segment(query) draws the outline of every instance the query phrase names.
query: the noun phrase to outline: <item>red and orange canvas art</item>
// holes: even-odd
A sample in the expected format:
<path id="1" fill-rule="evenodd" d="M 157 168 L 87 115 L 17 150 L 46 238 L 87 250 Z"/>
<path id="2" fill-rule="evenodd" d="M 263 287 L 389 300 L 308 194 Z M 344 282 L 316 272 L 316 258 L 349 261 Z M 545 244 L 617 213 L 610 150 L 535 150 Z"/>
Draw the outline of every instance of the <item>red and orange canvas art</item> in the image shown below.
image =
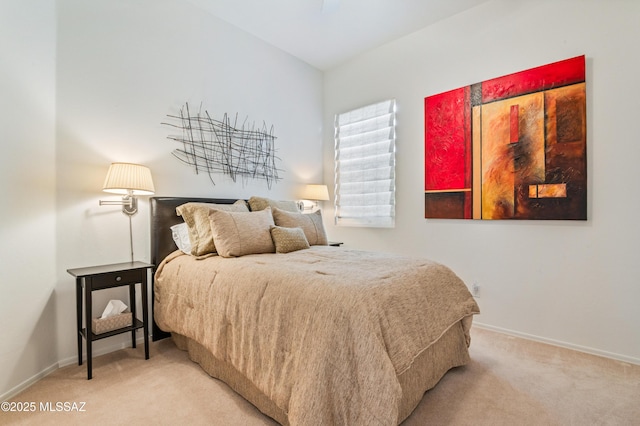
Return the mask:
<path id="1" fill-rule="evenodd" d="M 587 220 L 586 108 L 585 57 L 580 56 L 478 83 L 425 98 L 425 218 L 493 219 L 532 219 Z"/>

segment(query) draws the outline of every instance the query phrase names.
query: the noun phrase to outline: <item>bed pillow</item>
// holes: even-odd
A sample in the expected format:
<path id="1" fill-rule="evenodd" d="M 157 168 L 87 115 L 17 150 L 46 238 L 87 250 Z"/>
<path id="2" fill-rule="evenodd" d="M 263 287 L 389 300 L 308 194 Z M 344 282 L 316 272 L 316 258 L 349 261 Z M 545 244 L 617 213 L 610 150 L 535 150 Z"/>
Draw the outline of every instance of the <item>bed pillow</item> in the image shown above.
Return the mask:
<path id="1" fill-rule="evenodd" d="M 321 210 L 308 214 L 288 212 L 274 207 L 273 212 L 273 217 L 275 225 L 290 228 L 301 227 L 310 245 L 328 245 L 328 241 L 323 224 Z"/>
<path id="2" fill-rule="evenodd" d="M 248 201 L 251 211 L 258 211 L 263 210 L 267 207 L 271 207 L 272 209 L 277 208 L 281 210 L 293 212 L 299 212 L 297 204 L 295 201 L 278 200 L 274 200 L 267 198 L 252 196 Z"/>
<path id="3" fill-rule="evenodd" d="M 272 253 L 276 250 L 271 236 L 270 229 L 274 224 L 271 208 L 255 212 L 231 212 L 220 210 L 210 210 L 209 217 L 213 236 L 218 254 L 223 257 L 237 257 L 250 254 Z"/>
<path id="4" fill-rule="evenodd" d="M 238 200 L 233 204 L 224 204 L 206 203 L 190 202 L 177 207 L 176 210 L 177 214 L 183 218 L 188 228 L 191 245 L 191 253 L 196 256 L 201 256 L 216 252 L 216 248 L 214 242 L 209 218 L 209 214 L 213 209 L 225 211 L 244 212 L 249 212 L 246 202 L 242 200 Z"/>
<path id="5" fill-rule="evenodd" d="M 275 247 L 276 253 L 287 253 L 299 250 L 311 248 L 302 228 L 297 227 L 293 228 L 289 228 L 277 226 L 272 226 L 270 230 Z"/>
<path id="6" fill-rule="evenodd" d="M 170 228 L 172 232 L 172 237 L 177 247 L 183 252 L 187 254 L 191 254 L 191 246 L 189 234 L 188 227 L 186 223 L 182 222 L 182 223 L 175 225 L 171 226 Z"/>

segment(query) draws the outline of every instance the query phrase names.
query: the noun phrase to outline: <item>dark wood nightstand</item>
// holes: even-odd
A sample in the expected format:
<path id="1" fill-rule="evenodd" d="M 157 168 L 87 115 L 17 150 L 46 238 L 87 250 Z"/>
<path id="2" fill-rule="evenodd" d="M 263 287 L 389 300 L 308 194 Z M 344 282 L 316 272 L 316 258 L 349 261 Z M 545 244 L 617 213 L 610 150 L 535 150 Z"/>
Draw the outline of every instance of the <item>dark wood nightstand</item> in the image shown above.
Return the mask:
<path id="1" fill-rule="evenodd" d="M 344 242 L 339 242 L 329 241 L 328 244 L 330 246 L 336 247 L 340 247 L 343 243 Z"/>
<path id="2" fill-rule="evenodd" d="M 127 262 L 123 263 L 80 268 L 68 269 L 67 272 L 76 278 L 77 337 L 78 341 L 78 365 L 82 365 L 82 338 L 86 339 L 87 353 L 87 373 L 88 379 L 92 379 L 92 342 L 104 338 L 131 331 L 132 347 L 136 348 L 136 341 L 135 334 L 137 329 L 142 328 L 144 333 L 145 359 L 149 359 L 148 324 L 148 306 L 147 297 L 148 271 L 152 271 L 154 265 L 141 262 Z M 92 310 L 92 291 L 116 287 L 129 285 L 129 305 L 133 319 L 132 325 L 99 334 L 94 334 L 91 327 L 93 315 Z M 141 284 L 142 314 L 142 321 L 136 317 L 135 291 L 137 283 Z M 82 327 L 82 318 L 83 304 L 85 315 L 85 328 Z"/>

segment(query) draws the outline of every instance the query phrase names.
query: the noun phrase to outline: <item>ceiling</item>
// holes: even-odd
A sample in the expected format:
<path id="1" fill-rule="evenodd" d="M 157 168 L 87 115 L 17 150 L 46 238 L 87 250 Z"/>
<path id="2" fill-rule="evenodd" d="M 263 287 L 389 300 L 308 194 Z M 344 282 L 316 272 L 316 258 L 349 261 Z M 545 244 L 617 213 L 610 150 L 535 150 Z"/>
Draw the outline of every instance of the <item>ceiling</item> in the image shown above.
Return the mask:
<path id="1" fill-rule="evenodd" d="M 489 0 L 186 0 L 211 14 L 240 28 L 321 70 L 327 70 L 363 52 L 416 31 L 438 21 L 476 6 Z"/>

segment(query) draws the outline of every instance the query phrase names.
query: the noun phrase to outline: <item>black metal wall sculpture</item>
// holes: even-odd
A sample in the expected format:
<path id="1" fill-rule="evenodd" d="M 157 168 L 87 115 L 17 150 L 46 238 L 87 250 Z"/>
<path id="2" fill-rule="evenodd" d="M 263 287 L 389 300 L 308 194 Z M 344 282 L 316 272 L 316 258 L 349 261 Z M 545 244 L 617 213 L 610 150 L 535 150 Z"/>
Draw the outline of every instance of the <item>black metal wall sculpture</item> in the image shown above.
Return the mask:
<path id="1" fill-rule="evenodd" d="M 179 142 L 183 146 L 174 150 L 172 154 L 181 161 L 194 167 L 197 175 L 201 172 L 206 172 L 214 185 L 213 174 L 220 173 L 228 175 L 235 183 L 240 176 L 244 184 L 248 178 L 266 180 L 269 190 L 280 178 L 278 173 L 283 171 L 276 166 L 276 160 L 281 161 L 275 154 L 275 137 L 273 133 L 273 125 L 269 130 L 264 122 L 261 128 L 256 129 L 255 122 L 249 125 L 248 118 L 238 127 L 238 119 L 237 114 L 232 124 L 230 117 L 225 113 L 222 120 L 213 119 L 206 110 L 202 114 L 202 107 L 195 115 L 190 112 L 188 102 L 180 110 L 180 116 L 166 115 L 172 119 L 178 120 L 178 124 L 161 123 L 181 130 L 181 136 L 170 135 L 166 138 Z"/>

